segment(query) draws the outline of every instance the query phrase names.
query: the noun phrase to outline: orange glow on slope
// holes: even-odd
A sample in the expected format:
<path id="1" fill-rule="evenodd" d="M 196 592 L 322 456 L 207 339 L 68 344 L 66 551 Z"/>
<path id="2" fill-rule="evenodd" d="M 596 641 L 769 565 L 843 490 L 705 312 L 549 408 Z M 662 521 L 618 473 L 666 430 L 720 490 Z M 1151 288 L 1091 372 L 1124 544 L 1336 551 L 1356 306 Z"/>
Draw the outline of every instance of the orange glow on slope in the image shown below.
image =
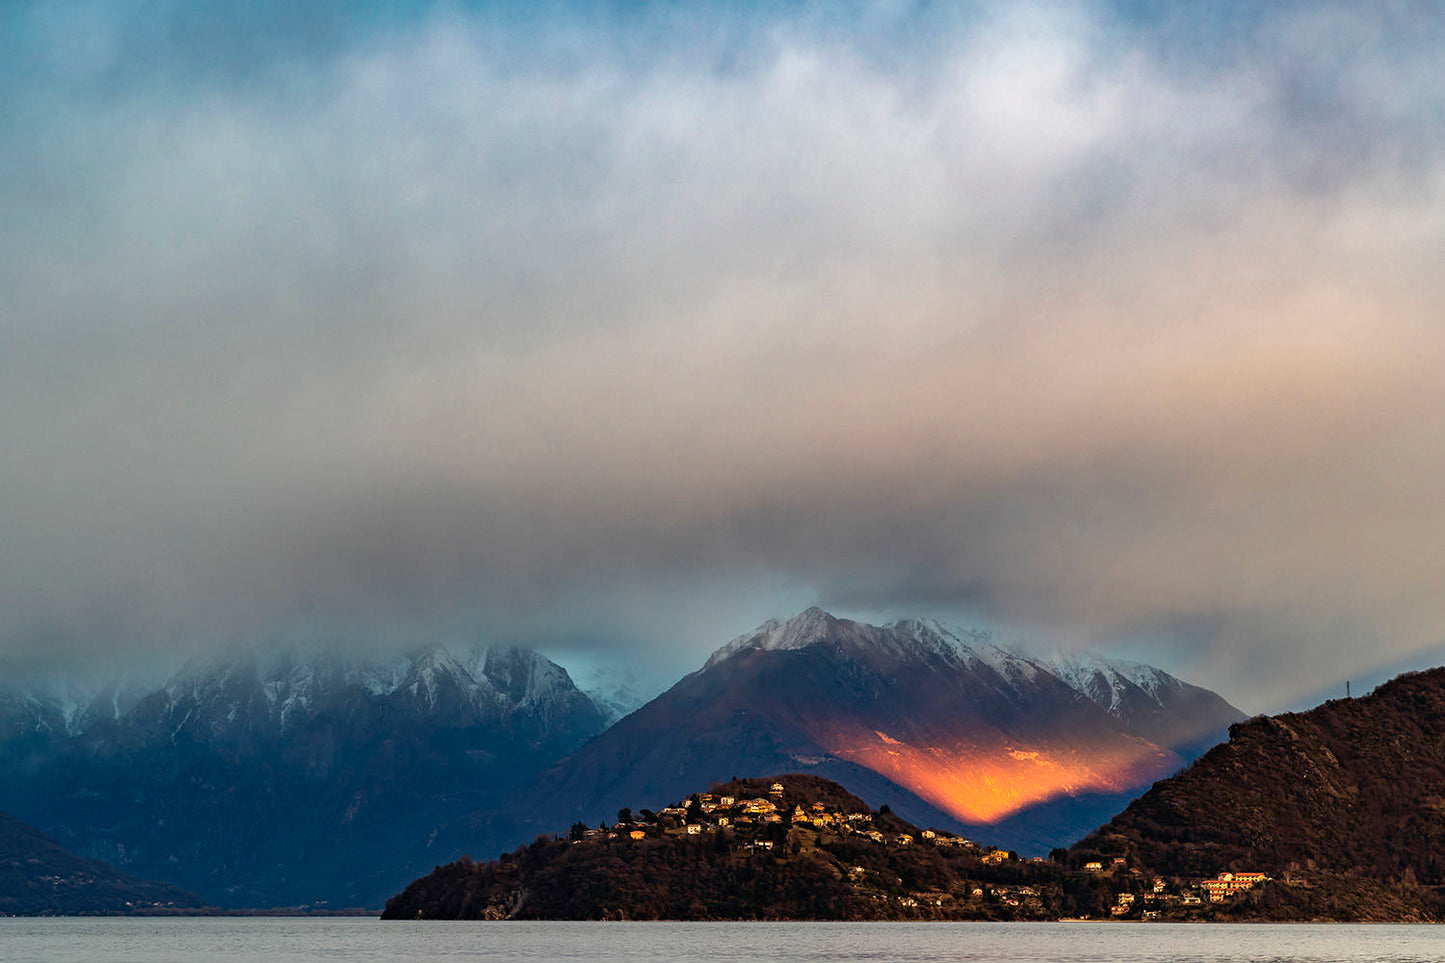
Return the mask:
<path id="1" fill-rule="evenodd" d="M 1175 754 L 1143 740 L 1111 740 L 1110 745 L 1079 749 L 1044 745 L 984 745 L 917 746 L 870 729 L 849 727 L 845 730 L 813 734 L 832 754 L 881 774 L 966 823 L 992 823 L 1022 809 L 1062 795 L 1096 791 L 1117 792 L 1163 777 L 1179 765 L 1180 759 Z"/>

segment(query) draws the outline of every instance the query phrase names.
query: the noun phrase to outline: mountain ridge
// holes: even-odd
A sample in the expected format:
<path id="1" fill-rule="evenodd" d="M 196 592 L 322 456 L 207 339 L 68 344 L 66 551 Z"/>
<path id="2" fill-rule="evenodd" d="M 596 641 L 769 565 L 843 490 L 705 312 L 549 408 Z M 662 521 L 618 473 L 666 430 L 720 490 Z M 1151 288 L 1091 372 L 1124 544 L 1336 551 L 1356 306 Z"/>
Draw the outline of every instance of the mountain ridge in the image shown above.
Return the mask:
<path id="1" fill-rule="evenodd" d="M 476 814 L 469 824 L 451 827 L 458 845 L 480 851 L 578 819 L 590 822 L 636 800 L 671 797 L 691 783 L 717 781 L 736 773 L 801 769 L 836 779 L 891 804 L 909 818 L 980 835 L 997 826 L 1006 845 L 1042 852 L 1073 841 L 1151 782 L 1183 765 L 1194 746 L 1223 736 L 1224 727 L 1244 715 L 1214 694 L 1151 669 L 1152 693 L 1128 680 L 1129 664 L 1111 671 L 1106 703 L 1061 679 L 1043 661 L 995 647 L 985 634 L 954 630 L 936 622 L 906 619 L 880 627 L 839 619 L 814 607 L 786 620 L 771 620 L 721 646 L 695 671 L 525 786 L 510 813 Z M 1189 695 L 1187 710 L 1176 726 L 1145 718 L 1151 735 L 1170 737 L 1161 745 L 1133 730 L 1148 713 L 1123 710 L 1151 705 L 1166 717 L 1173 709 L 1162 701 Z M 1078 813 L 1070 817 L 1067 798 L 1079 799 Z"/>
<path id="2" fill-rule="evenodd" d="M 507 647 L 431 645 L 390 658 L 370 660 L 328 652 L 252 647 L 193 660 L 156 686 L 107 711 L 77 712 L 39 692 L 10 692 L 0 705 L 0 767 L 13 776 L 0 783 L 0 806 L 35 823 L 84 856 L 106 859 L 140 875 L 177 881 L 219 906 L 377 905 L 424 854 L 432 830 L 493 798 L 603 729 L 603 715 L 560 666 L 531 651 Z"/>

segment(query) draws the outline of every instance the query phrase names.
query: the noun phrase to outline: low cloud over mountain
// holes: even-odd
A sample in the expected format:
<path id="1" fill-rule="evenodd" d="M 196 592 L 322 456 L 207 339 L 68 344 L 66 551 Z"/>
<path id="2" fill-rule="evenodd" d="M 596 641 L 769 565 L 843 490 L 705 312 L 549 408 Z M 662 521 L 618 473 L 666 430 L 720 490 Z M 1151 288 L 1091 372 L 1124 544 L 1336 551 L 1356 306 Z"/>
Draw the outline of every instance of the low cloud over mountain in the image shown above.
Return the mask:
<path id="1" fill-rule="evenodd" d="M 796 6 L 743 13 L 722 4 L 642 10 L 453 4 L 366 15 L 340 5 L 148 5 L 106 0 L 76 8 L 20 1 L 0 15 L 0 436 L 0 667 L 10 673 L 318 626 L 400 644 L 478 626 L 497 640 L 616 638 L 661 652 L 686 624 L 690 655 L 779 609 L 816 601 L 858 613 L 961 609 L 1084 644 L 1128 639 L 1253 709 L 1416 654 L 1440 641 L 1445 440 L 1430 414 L 1445 408 L 1441 254 L 1445 195 L 1441 17 L 1429 6 L 1295 3 Z"/>

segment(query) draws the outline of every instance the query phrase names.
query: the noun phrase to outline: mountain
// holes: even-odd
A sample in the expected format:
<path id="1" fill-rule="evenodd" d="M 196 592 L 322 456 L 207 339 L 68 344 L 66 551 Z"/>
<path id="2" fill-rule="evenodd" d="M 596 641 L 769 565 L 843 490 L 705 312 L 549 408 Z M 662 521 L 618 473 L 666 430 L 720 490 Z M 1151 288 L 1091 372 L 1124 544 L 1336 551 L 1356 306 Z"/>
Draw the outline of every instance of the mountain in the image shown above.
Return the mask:
<path id="1" fill-rule="evenodd" d="M 915 821 L 953 828 L 1013 848 L 1044 852 L 1078 838 L 1155 780 L 1174 771 L 1243 715 L 1218 696 L 1143 665 L 1109 661 L 1052 663 L 1003 650 L 981 633 L 962 632 L 932 621 L 904 620 L 882 627 L 839 619 L 815 607 L 786 621 L 771 621 L 719 648 L 700 668 L 519 791 L 513 807 L 474 816 L 449 831 L 460 845 L 484 852 L 578 820 L 592 823 L 642 799 L 662 803 L 699 784 L 725 779 L 736 773 L 799 770 L 833 778 Z"/>
<path id="2" fill-rule="evenodd" d="M 196 661 L 148 693 L 103 692 L 85 699 L 51 689 L 12 691 L 0 698 L 0 806 L 40 826 L 77 852 L 196 891 L 218 906 L 375 906 L 423 864 L 433 829 L 492 801 L 604 728 L 603 715 L 559 667 L 534 652 L 511 648 L 429 646 L 393 659 L 368 660 L 334 654 L 254 650 Z"/>
<path id="3" fill-rule="evenodd" d="M 544 836 L 494 861 L 479 864 L 464 858 L 415 881 L 386 904 L 384 919 L 769 920 L 1049 919 L 1092 911 L 1107 914 L 1111 887 L 1103 880 L 1067 873 L 1055 864 L 1022 861 L 945 834 L 923 831 L 885 810 L 876 812 L 838 784 L 813 776 L 795 774 L 761 779 L 733 780 L 691 797 L 687 807 L 656 813 L 647 811 L 605 830 L 577 826 L 564 838 Z"/>
<path id="4" fill-rule="evenodd" d="M 1258 871 L 1291 883 L 1273 893 L 1279 914 L 1339 919 L 1400 918 L 1390 907 L 1403 898 L 1425 904 L 1435 919 L 1445 915 L 1445 672 L 1445 668 L 1399 676 L 1363 698 L 1330 701 L 1308 712 L 1256 718 L 1231 727 L 1229 741 L 1212 749 L 1186 771 L 1161 782 L 1072 849 L 1075 861 L 1093 854 L 1120 855 L 1158 872 L 1201 875 L 1224 871 Z"/>
<path id="5" fill-rule="evenodd" d="M 73 855 L 45 834 L 9 815 L 0 812 L 0 916 L 69 915 L 116 915 L 201 908 L 205 903 L 196 896 L 173 886 L 132 877 L 105 863 Z"/>

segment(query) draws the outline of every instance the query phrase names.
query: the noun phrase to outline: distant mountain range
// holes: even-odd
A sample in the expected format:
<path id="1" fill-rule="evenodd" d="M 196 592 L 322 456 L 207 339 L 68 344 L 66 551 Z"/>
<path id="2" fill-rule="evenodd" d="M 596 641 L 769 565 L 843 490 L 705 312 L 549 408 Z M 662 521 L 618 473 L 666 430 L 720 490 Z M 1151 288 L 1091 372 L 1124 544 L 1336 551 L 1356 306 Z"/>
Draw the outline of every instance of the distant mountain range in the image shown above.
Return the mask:
<path id="1" fill-rule="evenodd" d="M 0 807 L 47 828 L 67 847 L 141 875 L 171 880 L 221 906 L 301 905 L 375 906 L 411 873 L 436 827 L 483 807 L 604 728 L 603 715 L 557 665 L 528 650 L 475 647 L 458 652 L 436 645 L 393 659 L 370 661 L 328 654 L 254 653 L 196 661 L 153 691 L 128 694 L 109 689 L 83 702 L 41 689 L 0 695 Z"/>
<path id="2" fill-rule="evenodd" d="M 1445 668 L 1402 675 L 1361 698 L 1329 701 L 1311 711 L 1256 718 L 1232 727 L 1229 741 L 1212 749 L 1185 772 L 1160 782 L 1072 849 L 1075 861 L 1116 855 L 1161 873 L 1188 875 L 1258 871 L 1282 881 L 1260 908 L 1280 918 L 1393 919 L 1445 917 Z"/>
<path id="3" fill-rule="evenodd" d="M 533 652 L 518 649 L 429 647 L 392 659 L 370 660 L 323 653 L 253 651 L 195 662 L 157 688 L 87 694 L 30 689 L 0 695 L 0 807 L 39 826 L 77 853 L 183 886 L 217 906 L 375 906 L 419 872 L 467 853 L 495 853 L 580 820 L 593 824 L 643 800 L 660 806 L 695 788 L 739 775 L 799 771 L 836 778 L 875 805 L 887 802 L 906 819 L 959 831 L 1007 848 L 1038 852 L 1075 840 L 1221 737 L 1243 715 L 1218 696 L 1145 665 L 1107 660 L 1045 660 L 1004 650 L 984 636 L 917 619 L 872 627 L 812 609 L 733 640 L 668 691 L 607 728 L 624 707 L 597 701 L 576 687 L 564 669 Z"/>
<path id="4" fill-rule="evenodd" d="M 1155 780 L 1173 772 L 1221 737 L 1243 714 L 1215 694 L 1145 665 L 1107 660 L 1046 661 L 1002 650 L 982 634 L 963 633 L 936 622 L 907 620 L 880 627 L 839 619 L 815 607 L 787 621 L 773 621 L 723 646 L 693 673 L 519 790 L 515 805 L 479 814 L 443 833 L 451 845 L 483 852 L 579 820 L 592 823 L 642 799 L 663 804 L 696 786 L 751 773 L 792 770 L 824 775 L 916 822 L 951 828 L 1000 845 L 1037 852 L 1067 844 L 1103 821 Z"/>
<path id="5" fill-rule="evenodd" d="M 105 863 L 75 856 L 45 834 L 9 815 L 0 812 L 0 916 L 69 915 L 117 915 L 197 909 L 205 905 L 199 898 L 174 886 L 135 878 Z"/>

